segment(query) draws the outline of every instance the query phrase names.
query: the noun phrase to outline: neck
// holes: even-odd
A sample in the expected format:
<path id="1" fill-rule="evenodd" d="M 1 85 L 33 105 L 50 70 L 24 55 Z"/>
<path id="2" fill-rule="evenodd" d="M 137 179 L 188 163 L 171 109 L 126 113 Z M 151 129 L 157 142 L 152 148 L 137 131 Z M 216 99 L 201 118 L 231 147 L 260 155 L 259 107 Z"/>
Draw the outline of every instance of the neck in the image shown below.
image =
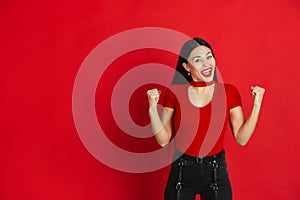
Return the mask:
<path id="1" fill-rule="evenodd" d="M 191 81 L 190 84 L 191 86 L 196 87 L 205 87 L 213 85 L 215 82 L 214 80 L 208 82 L 200 81 Z"/>

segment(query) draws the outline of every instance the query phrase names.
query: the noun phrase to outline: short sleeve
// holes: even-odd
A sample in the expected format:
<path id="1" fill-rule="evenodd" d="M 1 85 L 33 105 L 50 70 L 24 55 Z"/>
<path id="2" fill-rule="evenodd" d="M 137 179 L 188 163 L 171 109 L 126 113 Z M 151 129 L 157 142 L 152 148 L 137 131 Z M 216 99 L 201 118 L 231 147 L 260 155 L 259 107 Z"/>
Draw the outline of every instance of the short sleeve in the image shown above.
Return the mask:
<path id="1" fill-rule="evenodd" d="M 241 106 L 242 106 L 242 103 L 240 94 L 237 88 L 234 86 L 230 84 L 228 84 L 226 88 L 227 88 L 226 91 L 228 107 L 229 110 L 236 107 Z"/>
<path id="2" fill-rule="evenodd" d="M 176 101 L 176 97 L 173 92 L 169 89 L 167 89 L 162 102 L 163 107 L 175 108 Z"/>

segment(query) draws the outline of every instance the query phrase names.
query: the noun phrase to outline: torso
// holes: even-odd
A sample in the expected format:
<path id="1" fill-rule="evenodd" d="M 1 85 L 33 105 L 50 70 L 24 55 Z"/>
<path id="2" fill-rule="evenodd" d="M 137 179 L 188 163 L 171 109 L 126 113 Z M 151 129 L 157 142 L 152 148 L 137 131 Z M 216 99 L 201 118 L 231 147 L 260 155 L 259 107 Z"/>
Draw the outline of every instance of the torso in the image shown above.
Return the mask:
<path id="1" fill-rule="evenodd" d="M 228 121 L 228 110 L 226 98 L 226 90 L 223 84 L 215 83 L 216 84 L 203 88 L 195 88 L 189 85 L 174 85 L 171 89 L 177 97 L 177 102 L 174 109 L 174 131 L 176 134 L 176 148 L 180 151 L 195 156 L 205 156 L 215 154 L 222 150 L 223 146 L 223 140 L 225 131 Z"/>
<path id="2" fill-rule="evenodd" d="M 201 108 L 207 106 L 211 101 L 213 97 L 215 84 L 210 86 L 204 87 L 203 88 L 199 88 L 191 86 L 188 87 L 188 96 L 191 104 L 199 108 Z"/>

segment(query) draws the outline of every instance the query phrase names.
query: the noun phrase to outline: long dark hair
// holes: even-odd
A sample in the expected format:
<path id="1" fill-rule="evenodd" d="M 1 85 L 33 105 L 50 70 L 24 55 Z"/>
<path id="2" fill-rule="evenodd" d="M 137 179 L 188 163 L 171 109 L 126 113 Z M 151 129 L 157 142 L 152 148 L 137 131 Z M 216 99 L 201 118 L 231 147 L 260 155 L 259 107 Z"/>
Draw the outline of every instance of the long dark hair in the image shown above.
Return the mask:
<path id="1" fill-rule="evenodd" d="M 210 49 L 214 58 L 215 58 L 213 51 L 209 43 L 204 40 L 200 38 L 194 38 L 190 40 L 189 40 L 185 43 L 181 49 L 176 68 L 176 72 L 174 76 L 172 84 L 184 84 L 189 82 L 193 80 L 192 79 L 191 75 L 188 75 L 188 73 L 182 65 L 184 63 L 188 63 L 187 59 L 194 48 L 201 46 L 205 46 Z M 215 67 L 214 79 L 217 83 L 218 81 L 216 74 L 216 69 Z"/>

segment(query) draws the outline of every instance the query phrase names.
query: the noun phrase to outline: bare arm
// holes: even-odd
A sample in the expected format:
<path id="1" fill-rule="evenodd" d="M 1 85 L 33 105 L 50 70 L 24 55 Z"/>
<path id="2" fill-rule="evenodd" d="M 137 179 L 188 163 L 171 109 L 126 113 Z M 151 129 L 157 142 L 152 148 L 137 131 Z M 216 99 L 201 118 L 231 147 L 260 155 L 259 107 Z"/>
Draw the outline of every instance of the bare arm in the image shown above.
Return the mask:
<path id="1" fill-rule="evenodd" d="M 157 89 L 152 89 L 147 92 L 149 104 L 149 115 L 151 120 L 152 130 L 158 143 L 160 146 L 164 146 L 168 144 L 170 140 L 172 133 L 172 121 L 171 123 L 173 112 L 174 114 L 174 109 L 170 108 L 164 107 L 162 115 L 160 119 L 157 109 L 157 103 L 159 99 L 160 93 Z"/>
<path id="2" fill-rule="evenodd" d="M 230 110 L 230 120 L 234 137 L 237 143 L 243 146 L 247 144 L 247 143 L 251 137 L 255 129 L 258 119 L 261 107 L 261 105 L 265 89 L 256 86 L 252 88 L 252 93 L 254 102 L 251 114 L 247 120 L 244 119 L 244 115 L 241 107 L 239 106 L 234 108 Z"/>

